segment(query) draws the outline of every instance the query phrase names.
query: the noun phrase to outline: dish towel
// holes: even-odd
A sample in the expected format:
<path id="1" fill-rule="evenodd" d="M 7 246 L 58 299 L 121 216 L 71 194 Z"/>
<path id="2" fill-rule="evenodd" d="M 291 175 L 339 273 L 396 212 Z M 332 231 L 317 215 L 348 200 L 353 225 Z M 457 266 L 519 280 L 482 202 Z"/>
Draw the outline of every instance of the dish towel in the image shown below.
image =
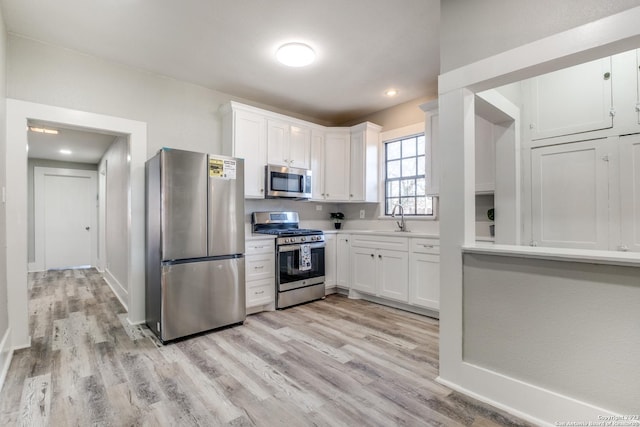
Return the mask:
<path id="1" fill-rule="evenodd" d="M 312 266 L 311 259 L 311 248 L 309 244 L 301 244 L 300 247 L 299 267 L 299 271 L 306 271 L 310 270 Z"/>

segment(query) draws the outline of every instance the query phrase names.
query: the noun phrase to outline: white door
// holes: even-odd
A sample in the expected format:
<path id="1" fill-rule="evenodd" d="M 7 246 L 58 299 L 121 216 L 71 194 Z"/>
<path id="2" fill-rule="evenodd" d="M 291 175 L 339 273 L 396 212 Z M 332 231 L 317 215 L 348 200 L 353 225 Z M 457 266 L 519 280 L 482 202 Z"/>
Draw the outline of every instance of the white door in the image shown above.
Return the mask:
<path id="1" fill-rule="evenodd" d="M 267 120 L 267 159 L 269 164 L 285 166 L 289 166 L 289 139 L 290 135 L 289 124 L 285 122 L 274 120 Z"/>
<path id="2" fill-rule="evenodd" d="M 608 246 L 608 161 L 606 139 L 601 139 L 532 149 L 532 239 L 539 246 L 607 250 Z"/>
<path id="3" fill-rule="evenodd" d="M 292 167 L 308 169 L 311 167 L 311 128 L 300 126 L 291 126 L 290 129 L 289 156 L 289 165 Z"/>
<path id="4" fill-rule="evenodd" d="M 325 153 L 324 134 L 322 131 L 314 129 L 312 132 L 311 149 L 311 160 L 312 182 L 312 200 L 324 200 L 325 196 L 324 191 L 324 177 Z"/>
<path id="5" fill-rule="evenodd" d="M 337 246 L 336 250 L 337 254 L 336 267 L 337 265 L 336 274 L 336 279 L 338 287 L 347 288 L 351 287 L 351 280 L 350 271 L 351 267 L 350 256 L 350 236 L 348 235 L 339 234 L 337 238 Z"/>
<path id="6" fill-rule="evenodd" d="M 36 215 L 35 233 L 36 237 L 36 263 L 40 268 L 49 269 L 95 265 L 97 248 L 96 232 L 97 176 L 96 171 L 88 171 L 46 168 L 35 168 L 35 184 L 34 191 Z"/>

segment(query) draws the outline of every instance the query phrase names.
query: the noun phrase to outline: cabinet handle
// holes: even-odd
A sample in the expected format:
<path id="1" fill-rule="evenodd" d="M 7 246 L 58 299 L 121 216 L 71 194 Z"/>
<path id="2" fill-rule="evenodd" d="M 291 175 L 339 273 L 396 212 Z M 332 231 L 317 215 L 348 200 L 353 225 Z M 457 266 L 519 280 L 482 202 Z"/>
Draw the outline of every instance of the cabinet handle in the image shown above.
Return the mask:
<path id="1" fill-rule="evenodd" d="M 618 247 L 619 251 L 625 252 L 629 251 L 629 247 L 626 245 L 622 245 Z"/>
<path id="2" fill-rule="evenodd" d="M 610 76 L 611 76 L 610 72 L 605 72 L 603 76 L 604 80 L 609 80 Z"/>
<path id="3" fill-rule="evenodd" d="M 261 291 L 255 292 L 256 295 L 262 294 L 266 291 L 263 290 Z"/>
<path id="4" fill-rule="evenodd" d="M 255 266 L 254 269 L 263 269 L 264 267 L 264 265 L 260 265 L 262 266 Z"/>
<path id="5" fill-rule="evenodd" d="M 329 194 L 327 192 L 326 197 L 329 197 Z"/>
<path id="6" fill-rule="evenodd" d="M 380 255 L 378 255 L 378 258 L 382 259 L 382 256 Z"/>
<path id="7" fill-rule="evenodd" d="M 354 197 L 353 194 L 350 194 L 350 197 L 353 198 Z"/>
<path id="8" fill-rule="evenodd" d="M 324 198 L 325 194 L 326 193 L 321 193 L 321 197 L 322 195 Z"/>
<path id="9" fill-rule="evenodd" d="M 254 249 L 260 249 L 264 248 L 264 246 L 254 246 Z"/>
<path id="10" fill-rule="evenodd" d="M 373 258 L 374 256 L 374 254 L 369 255 Z"/>
<path id="11" fill-rule="evenodd" d="M 261 188 L 260 191 L 262 194 L 264 191 L 264 189 Z"/>
<path id="12" fill-rule="evenodd" d="M 423 244 L 422 246 L 425 248 L 434 248 L 434 245 Z"/>
<path id="13" fill-rule="evenodd" d="M 348 243 L 350 241 L 348 239 L 344 239 L 346 240 L 344 241 Z"/>

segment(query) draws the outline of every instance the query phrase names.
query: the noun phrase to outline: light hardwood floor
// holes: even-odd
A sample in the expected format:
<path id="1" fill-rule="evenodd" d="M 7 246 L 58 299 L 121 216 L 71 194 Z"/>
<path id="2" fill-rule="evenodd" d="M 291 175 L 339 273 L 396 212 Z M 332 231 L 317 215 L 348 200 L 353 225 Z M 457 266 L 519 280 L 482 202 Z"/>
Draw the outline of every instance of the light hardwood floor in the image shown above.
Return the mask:
<path id="1" fill-rule="evenodd" d="M 276 312 L 267 312 L 249 316 L 243 325 L 204 334 L 164 346 L 158 344 L 145 327 L 128 326 L 122 307 L 97 271 L 88 269 L 55 271 L 30 275 L 30 324 L 32 347 L 15 353 L 0 399 L 0 425 L 105 426 L 167 425 L 172 426 L 397 426 L 527 426 L 524 422 L 450 390 L 434 381 L 438 372 L 438 320 L 336 295 L 320 301 Z"/>

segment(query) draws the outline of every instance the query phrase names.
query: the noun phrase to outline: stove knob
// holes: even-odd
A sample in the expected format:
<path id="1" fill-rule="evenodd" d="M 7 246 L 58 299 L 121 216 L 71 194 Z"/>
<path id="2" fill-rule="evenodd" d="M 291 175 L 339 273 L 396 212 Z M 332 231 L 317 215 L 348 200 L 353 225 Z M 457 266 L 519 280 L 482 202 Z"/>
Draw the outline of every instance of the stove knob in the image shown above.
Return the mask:
<path id="1" fill-rule="evenodd" d="M 305 241 L 306 240 L 305 237 L 301 237 L 300 239 L 301 241 Z"/>

